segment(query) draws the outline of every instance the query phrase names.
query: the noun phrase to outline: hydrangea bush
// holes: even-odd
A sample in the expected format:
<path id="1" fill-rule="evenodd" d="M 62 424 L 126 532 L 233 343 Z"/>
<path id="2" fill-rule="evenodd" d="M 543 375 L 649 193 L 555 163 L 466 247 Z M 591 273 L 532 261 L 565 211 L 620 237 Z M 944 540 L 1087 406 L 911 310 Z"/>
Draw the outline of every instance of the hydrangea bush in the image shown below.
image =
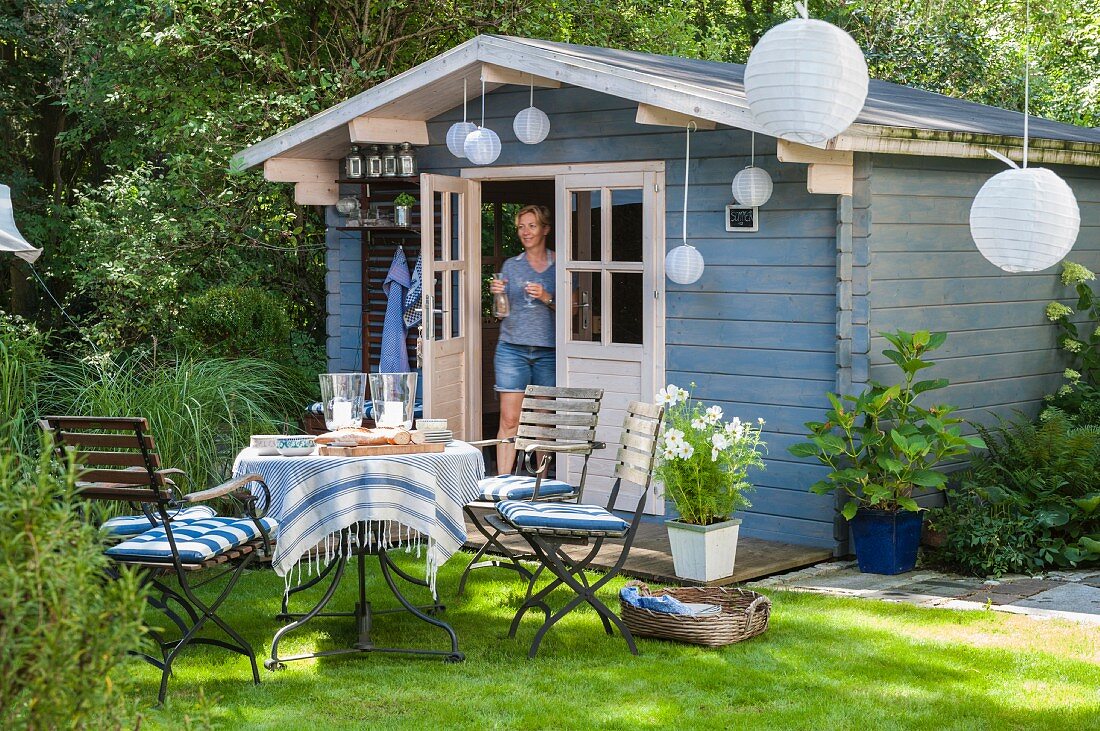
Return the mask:
<path id="1" fill-rule="evenodd" d="M 701 525 L 706 525 L 726 520 L 737 510 L 747 508 L 751 504 L 744 493 L 753 487 L 746 479 L 749 468 L 765 468 L 761 453 L 766 450 L 766 444 L 761 438 L 762 418 L 755 423 L 742 421 L 737 417 L 723 422 L 723 409 L 716 405 L 707 407 L 692 399 L 689 392 L 671 383 L 656 394 L 657 401 L 666 407 L 665 429 L 660 438 L 656 476 L 663 482 L 666 496 L 673 501 L 683 522 Z"/>
<path id="2" fill-rule="evenodd" d="M 1076 426 L 1090 426 L 1100 424 L 1100 301 L 1088 283 L 1095 280 L 1095 274 L 1084 266 L 1073 262 L 1064 262 L 1061 279 L 1065 286 L 1074 288 L 1078 299 L 1073 308 L 1055 300 L 1046 306 L 1045 313 L 1048 319 L 1056 324 L 1059 331 L 1058 344 L 1069 355 L 1072 366 L 1064 371 L 1065 382 L 1056 393 L 1046 396 L 1047 406 L 1043 416 L 1062 414 Z"/>

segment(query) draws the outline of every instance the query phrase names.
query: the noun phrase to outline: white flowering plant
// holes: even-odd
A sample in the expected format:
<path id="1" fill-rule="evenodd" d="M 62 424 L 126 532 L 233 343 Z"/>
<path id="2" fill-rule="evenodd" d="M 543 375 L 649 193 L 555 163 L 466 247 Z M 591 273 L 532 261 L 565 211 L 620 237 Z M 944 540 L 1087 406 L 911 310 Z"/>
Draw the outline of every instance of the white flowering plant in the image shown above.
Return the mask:
<path id="1" fill-rule="evenodd" d="M 1067 376 L 1067 380 L 1075 386 L 1081 381 L 1090 386 L 1100 386 L 1100 298 L 1093 291 L 1088 282 L 1096 280 L 1095 274 L 1084 266 L 1073 262 L 1064 262 L 1061 280 L 1063 285 L 1074 288 L 1077 297 L 1075 308 L 1056 301 L 1050 302 L 1045 309 L 1046 317 L 1056 324 L 1060 332 L 1058 339 L 1059 346 L 1069 354 L 1074 367 L 1071 371 L 1079 373 L 1076 379 Z"/>
<path id="2" fill-rule="evenodd" d="M 761 438 L 762 419 L 752 422 L 743 422 L 737 417 L 725 422 L 722 408 L 716 405 L 706 406 L 692 399 L 689 392 L 671 383 L 657 393 L 657 401 L 666 407 L 664 426 L 658 445 L 657 478 L 663 483 L 666 497 L 672 500 L 683 522 L 700 525 L 706 525 L 727 520 L 735 511 L 751 506 L 744 493 L 753 488 L 746 478 L 749 468 L 764 469 L 762 454 L 767 446 Z"/>

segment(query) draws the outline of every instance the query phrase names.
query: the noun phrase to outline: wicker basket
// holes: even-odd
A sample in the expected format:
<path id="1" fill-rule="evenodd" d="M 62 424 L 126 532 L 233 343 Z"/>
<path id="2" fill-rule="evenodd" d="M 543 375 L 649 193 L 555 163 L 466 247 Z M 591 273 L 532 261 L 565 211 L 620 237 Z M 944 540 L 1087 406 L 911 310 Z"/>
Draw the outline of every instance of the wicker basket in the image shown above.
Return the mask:
<path id="1" fill-rule="evenodd" d="M 645 583 L 633 580 L 626 585 L 638 587 L 640 594 L 652 596 L 670 595 L 683 602 L 719 604 L 722 608 L 721 614 L 709 616 L 694 616 L 676 615 L 634 607 L 620 599 L 621 617 L 633 635 L 671 640 L 713 647 L 723 646 L 751 638 L 764 632 L 767 628 L 772 604 L 768 598 L 755 592 L 734 588 L 708 587 L 683 587 L 651 591 Z"/>

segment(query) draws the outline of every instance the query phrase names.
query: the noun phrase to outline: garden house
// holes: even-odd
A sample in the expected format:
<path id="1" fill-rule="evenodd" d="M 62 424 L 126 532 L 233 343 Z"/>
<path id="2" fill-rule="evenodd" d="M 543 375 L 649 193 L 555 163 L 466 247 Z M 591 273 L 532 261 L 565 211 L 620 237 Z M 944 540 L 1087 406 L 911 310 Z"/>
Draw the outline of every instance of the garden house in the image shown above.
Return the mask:
<path id="1" fill-rule="evenodd" d="M 328 359 L 333 372 L 376 368 L 385 300 L 381 285 L 399 246 L 412 264 L 422 255 L 424 324 L 422 359 L 425 410 L 468 440 L 497 428 L 492 363 L 496 326 L 487 313 L 483 282 L 509 254 L 511 215 L 520 204 L 545 204 L 554 212 L 558 301 L 569 291 L 572 305 L 557 308 L 557 384 L 606 389 L 601 422 L 611 443 L 628 400 L 650 400 L 663 383 L 694 384 L 696 396 L 744 419 L 765 418 L 769 457 L 741 529 L 746 535 L 833 548 L 842 546 L 848 531 L 837 519 L 834 498 L 808 492 L 825 471 L 785 451 L 827 407 L 826 391 L 858 391 L 868 380 L 890 377 L 878 333 L 900 328 L 951 332 L 934 374 L 952 382 L 940 395 L 971 419 L 1036 409 L 1043 395 L 1058 388 L 1065 364 L 1043 306 L 1065 292 L 1055 268 L 1034 274 L 1006 274 L 979 255 L 967 228 L 971 202 L 986 179 L 1005 168 L 986 148 L 1021 159 L 1023 115 L 875 80 L 857 122 L 820 149 L 767 137 L 750 114 L 743 90 L 743 66 L 511 37 L 480 36 L 237 154 L 234 170 L 262 166 L 268 181 L 294 183 L 297 202 L 327 206 Z M 1030 163 L 1052 168 L 1070 184 L 1080 205 L 1082 229 L 1069 259 L 1100 269 L 1100 131 L 1033 118 L 1030 124 Z M 665 277 L 665 252 L 680 244 L 685 178 L 685 129 L 693 121 L 686 237 L 705 259 L 705 273 L 692 285 L 676 285 Z M 453 155 L 446 144 L 447 130 L 464 116 L 464 93 L 468 95 L 467 117 L 493 129 L 503 144 L 498 158 L 486 166 Z M 756 211 L 731 208 L 731 179 L 749 163 L 755 132 L 755 162 L 776 181 L 772 197 Z M 371 154 L 401 156 L 386 145 L 413 144 L 419 176 L 370 177 Z M 517 140 L 512 121 L 532 100 L 550 119 L 549 137 L 535 145 Z M 408 190 L 418 200 L 407 227 L 391 218 L 393 197 Z M 349 179 L 343 162 L 354 144 L 364 152 L 367 177 Z M 609 490 L 608 463 L 595 459 L 588 490 Z M 414 363 L 417 327 L 407 338 Z M 665 506 L 655 501 L 647 511 L 660 515 Z"/>

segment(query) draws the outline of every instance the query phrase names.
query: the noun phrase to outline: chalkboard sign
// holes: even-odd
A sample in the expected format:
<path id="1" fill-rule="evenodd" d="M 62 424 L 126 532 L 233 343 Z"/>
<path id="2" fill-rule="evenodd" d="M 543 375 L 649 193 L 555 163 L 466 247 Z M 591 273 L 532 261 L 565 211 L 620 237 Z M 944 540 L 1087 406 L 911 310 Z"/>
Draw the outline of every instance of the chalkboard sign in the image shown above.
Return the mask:
<path id="1" fill-rule="evenodd" d="M 755 232 L 759 230 L 758 207 L 751 207 L 735 205 L 726 205 L 726 231 L 733 232 Z"/>

